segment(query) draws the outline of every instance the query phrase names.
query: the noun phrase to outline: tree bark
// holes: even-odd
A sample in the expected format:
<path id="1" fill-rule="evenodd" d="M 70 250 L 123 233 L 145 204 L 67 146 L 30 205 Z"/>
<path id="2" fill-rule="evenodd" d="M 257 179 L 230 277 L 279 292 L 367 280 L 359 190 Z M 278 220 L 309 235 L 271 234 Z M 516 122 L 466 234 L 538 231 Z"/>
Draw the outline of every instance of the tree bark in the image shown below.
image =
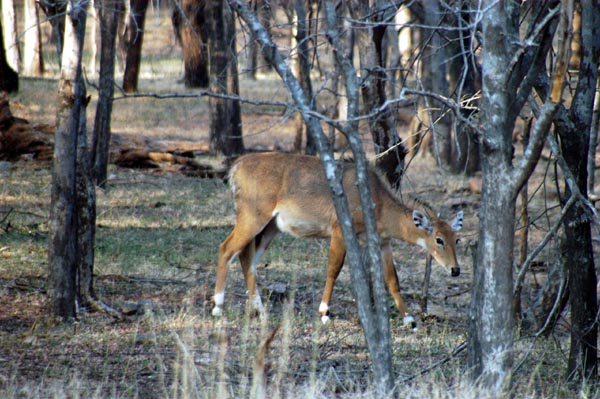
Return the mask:
<path id="1" fill-rule="evenodd" d="M 117 27 L 123 8 L 123 0 L 99 0 L 98 10 L 101 32 L 101 46 L 98 100 L 95 117 L 94 130 L 92 135 L 90 168 L 94 169 L 94 182 L 102 188 L 106 187 L 109 156 L 109 148 L 111 132 L 111 123 L 112 105 L 114 93 L 115 59 L 115 46 Z"/>
<path id="2" fill-rule="evenodd" d="M 476 94 L 481 88 L 481 77 L 473 51 L 472 52 L 474 31 L 470 29 L 472 19 L 467 5 L 463 3 L 463 8 L 456 11 L 452 19 L 452 25 L 455 29 L 446 34 L 452 39 L 449 46 L 450 53 L 458 55 L 449 59 L 448 72 L 450 87 L 450 92 L 461 106 L 460 110 L 463 118 L 468 119 L 475 115 L 476 111 L 479 107 L 479 103 L 475 98 Z M 454 125 L 454 132 L 455 138 L 450 143 L 450 164 L 454 172 L 472 175 L 480 169 L 479 150 L 479 140 L 477 132 L 459 118 Z M 464 103 L 466 99 L 471 99 L 468 103 Z"/>
<path id="3" fill-rule="evenodd" d="M 314 100 L 310 73 L 311 69 L 309 57 L 309 25 L 305 8 L 305 1 L 301 0 L 294 0 L 294 8 L 297 18 L 297 30 L 296 34 L 297 52 L 296 76 L 300 83 L 307 98 L 310 99 L 310 104 L 313 111 L 316 110 L 316 105 Z M 303 120 L 301 114 L 298 113 L 296 119 L 296 142 L 301 141 L 302 136 L 306 137 L 305 153 L 313 155 L 317 153 L 316 145 L 313 138 L 315 134 L 308 132 L 309 127 Z M 298 147 L 296 150 L 299 151 Z"/>
<path id="4" fill-rule="evenodd" d="M 438 27 L 445 24 L 444 17 L 445 13 L 441 9 L 441 4 L 436 0 L 427 0 L 423 2 L 423 22 L 426 27 L 422 34 L 426 44 L 421 57 L 421 78 L 423 86 L 427 91 L 447 97 L 449 93 L 449 85 L 446 77 L 448 68 L 448 58 L 444 36 L 438 31 Z M 425 99 L 425 107 L 429 109 L 434 148 L 434 153 L 440 167 L 450 165 L 451 157 L 451 139 L 450 118 L 443 103 L 433 100 Z"/>
<path id="5" fill-rule="evenodd" d="M 141 56 L 144 32 L 146 12 L 149 4 L 149 0 L 130 0 L 130 17 L 127 26 L 125 35 L 127 52 L 126 57 L 126 62 L 123 81 L 123 90 L 127 93 L 132 93 L 137 92 L 141 60 Z"/>
<path id="6" fill-rule="evenodd" d="M 78 257 L 77 198 L 77 159 L 79 132 L 82 120 L 85 120 L 85 86 L 82 78 L 81 61 L 85 30 L 87 3 L 71 0 L 68 5 L 69 9 L 65 32 L 65 44 L 58 93 L 57 127 L 55 135 L 55 146 L 49 227 L 49 278 L 48 289 L 49 307 L 52 314 L 64 320 L 73 319 L 76 314 L 76 281 Z"/>
<path id="7" fill-rule="evenodd" d="M 246 50 L 247 57 L 245 67 L 249 78 L 253 80 L 257 80 L 257 73 L 260 71 L 267 71 L 272 69 L 269 63 L 263 55 L 258 42 L 254 40 L 253 41 L 250 35 Z M 262 26 L 268 31 L 270 31 L 271 20 L 273 16 L 272 8 L 270 2 L 265 0 L 256 0 L 252 2 L 255 14 L 258 16 L 258 19 Z"/>
<path id="8" fill-rule="evenodd" d="M 18 74 L 11 68 L 6 59 L 6 55 L 5 50 L 3 36 L 2 22 L 0 19 L 0 45 L 2 46 L 0 49 L 0 91 L 13 92 L 18 91 L 19 83 Z"/>
<path id="9" fill-rule="evenodd" d="M 203 0 L 182 0 L 179 2 L 175 2 L 172 17 L 172 22 L 178 39 L 182 47 L 184 62 L 184 85 L 191 88 L 198 87 L 205 88 L 209 86 L 209 65 L 208 52 L 206 46 L 208 38 L 208 30 L 206 17 L 206 2 Z"/>
<path id="10" fill-rule="evenodd" d="M 211 0 L 206 3 L 210 29 L 208 44 L 210 57 L 210 91 L 218 95 L 239 95 L 239 87 L 237 69 L 237 60 L 235 54 L 235 29 L 233 13 L 227 3 L 219 0 Z M 210 145 L 213 152 L 229 156 L 238 155 L 244 153 L 244 147 L 242 135 L 240 100 L 227 99 L 222 97 L 210 97 L 209 101 L 210 123 Z"/>
<path id="11" fill-rule="evenodd" d="M 385 72 L 385 49 L 383 41 L 387 27 L 384 23 L 391 18 L 385 10 L 390 10 L 377 2 L 371 10 L 367 3 L 353 0 L 347 3 L 353 18 L 369 25 L 357 30 L 356 39 L 359 50 L 360 63 L 362 80 L 361 89 L 363 104 L 366 113 L 372 113 L 383 106 L 386 102 L 386 86 L 389 79 Z M 369 126 L 373 140 L 376 145 L 377 163 L 394 189 L 399 189 L 404 166 L 404 159 L 406 151 L 400 141 L 396 129 L 396 123 L 392 111 L 393 107 L 389 107 L 369 117 Z"/>
<path id="12" fill-rule="evenodd" d="M 571 314 L 571 336 L 567 376 L 572 379 L 587 381 L 594 380 L 597 376 L 597 354 L 598 326 L 596 318 L 598 310 L 597 295 L 597 280 L 592 241 L 591 220 L 587 209 L 581 204 L 569 208 L 563 225 L 565 253 L 564 261 L 568 268 Z M 570 119 L 556 121 L 557 131 L 561 139 L 561 147 L 564 158 L 576 182 L 566 182 L 568 196 L 572 195 L 571 184 L 576 184 L 583 197 L 587 198 L 587 162 L 596 86 L 598 81 L 598 70 L 600 54 L 600 2 L 581 2 L 581 54 L 579 58 L 579 75 L 575 94 L 569 112 L 560 114 Z"/>
<path id="13" fill-rule="evenodd" d="M 52 37 L 56 44 L 56 48 L 59 62 L 59 66 L 61 66 L 64 40 L 65 24 L 65 14 L 67 6 L 67 1 L 41 0 L 38 3 L 40 7 L 44 12 L 50 21 L 52 28 Z"/>
<path id="14" fill-rule="evenodd" d="M 543 66 L 556 27 L 557 13 L 549 14 L 548 10 L 553 4 L 545 4 L 541 11 L 548 14 L 548 23 L 534 36 L 537 44 L 534 51 L 519 50 L 519 6 L 515 2 L 499 3 L 491 1 L 481 4 L 487 10 L 481 15 L 482 37 L 482 89 L 481 132 L 482 140 L 480 149 L 483 183 L 480 212 L 479 239 L 474 268 L 474 279 L 470 313 L 469 362 L 473 379 L 496 396 L 503 396 L 509 391 L 511 383 L 512 351 L 515 321 L 513 307 L 513 250 L 515 215 L 515 202 L 519 192 L 531 174 L 540 156 L 544 141 L 561 98 L 565 70 L 558 66 L 554 70 L 560 78 L 553 82 L 558 94 L 547 101 L 539 114 L 528 144 L 517 166 L 513 165 L 512 133 L 518 113 L 531 93 L 533 79 L 544 71 Z"/>
<path id="15" fill-rule="evenodd" d="M 9 64 L 15 71 L 19 71 L 21 68 L 21 59 L 19 43 L 17 31 L 17 22 L 15 10 L 15 4 L 13 0 L 2 0 L 1 4 L 4 34 L 4 44 L 6 51 L 6 57 Z"/>
<path id="16" fill-rule="evenodd" d="M 37 2 L 34 0 L 24 0 L 25 27 L 24 38 L 24 65 L 23 72 L 27 75 L 39 77 L 44 75 L 44 66 L 41 39 L 41 33 Z"/>

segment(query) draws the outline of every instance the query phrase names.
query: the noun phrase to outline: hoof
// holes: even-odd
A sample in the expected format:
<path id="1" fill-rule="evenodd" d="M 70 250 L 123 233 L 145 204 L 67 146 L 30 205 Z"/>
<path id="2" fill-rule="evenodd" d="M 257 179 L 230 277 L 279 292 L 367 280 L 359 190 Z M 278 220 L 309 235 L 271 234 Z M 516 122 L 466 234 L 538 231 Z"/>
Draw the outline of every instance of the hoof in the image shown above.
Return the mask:
<path id="1" fill-rule="evenodd" d="M 330 319 L 329 315 L 326 314 L 321 316 L 321 320 L 323 324 L 327 324 L 328 323 Z"/>
<path id="2" fill-rule="evenodd" d="M 215 306 L 212 310 L 212 316 L 217 317 L 223 316 L 222 315 L 222 309 L 219 307 Z"/>
<path id="3" fill-rule="evenodd" d="M 417 325 L 413 317 L 409 315 L 408 315 L 403 318 L 403 325 L 413 330 L 417 330 Z"/>

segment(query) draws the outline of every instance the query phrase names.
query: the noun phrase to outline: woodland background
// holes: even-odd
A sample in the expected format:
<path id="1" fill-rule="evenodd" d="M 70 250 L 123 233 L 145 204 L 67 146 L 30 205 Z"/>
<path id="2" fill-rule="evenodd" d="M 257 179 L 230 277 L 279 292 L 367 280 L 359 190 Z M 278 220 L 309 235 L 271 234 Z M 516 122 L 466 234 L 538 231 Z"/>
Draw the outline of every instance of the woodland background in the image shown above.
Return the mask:
<path id="1" fill-rule="evenodd" d="M 218 321 L 209 316 L 217 248 L 234 224 L 233 205 L 223 177 L 232 158 L 245 150 L 316 151 L 310 119 L 315 115 L 340 156 L 353 153 L 333 128 L 360 139 L 367 154 L 403 195 L 410 195 L 432 204 L 446 219 L 461 208 L 466 217 L 459 258 L 464 274 L 453 280 L 434 266 L 426 309 L 417 332 L 406 331 L 393 316 L 388 328 L 391 384 L 397 397 L 494 397 L 508 394 L 536 397 L 596 397 L 597 320 L 595 255 L 597 215 L 589 199 L 594 200 L 596 114 L 592 113 L 597 82 L 599 9 L 594 2 L 546 2 L 505 5 L 494 2 L 405 2 L 342 3 L 250 3 L 279 49 L 252 65 L 250 22 L 238 1 L 170 4 L 148 4 L 137 84 L 126 87 L 127 50 L 117 57 L 115 78 L 107 80 L 111 89 L 108 131 L 112 131 L 109 165 L 104 178 L 94 162 L 79 155 L 55 156 L 69 139 L 93 145 L 105 88 L 93 58 L 94 26 L 89 7 L 80 69 L 68 78 L 68 63 L 56 56 L 56 33 L 42 12 L 40 27 L 44 72 L 13 64 L 19 78 L 4 69 L 1 75 L 12 93 L 2 100 L 0 231 L 1 279 L 0 334 L 1 390 L 7 397 L 350 397 L 379 395 L 387 380 L 377 370 L 378 359 L 363 334 L 350 281 L 351 266 L 345 268 L 334 293 L 334 323 L 323 327 L 315 316 L 326 265 L 326 243 L 278 238 L 259 273 L 271 315 L 264 323 L 246 316 L 244 280 L 234 266 L 228 286 L 228 315 Z M 86 179 L 96 179 L 92 264 L 86 264 L 80 244 L 72 242 L 74 269 L 66 274 L 56 256 L 56 237 L 82 237 L 81 232 L 59 235 L 54 229 L 59 162 L 71 156 L 76 171 L 93 171 Z M 397 242 L 395 257 L 404 297 L 416 315 L 423 311 L 422 283 L 427 272 L 422 251 Z M 57 280 L 67 275 L 77 282 L 72 295 L 88 308 L 57 305 Z M 196 41 L 207 54 L 207 77 L 196 82 L 187 48 Z M 307 111 L 282 75 L 282 64 L 292 66 L 312 111 Z M 73 86 L 87 88 L 69 98 L 83 106 L 74 112 L 61 97 L 70 78 Z M 359 89 L 352 96 L 352 76 L 335 55 L 352 56 Z M 432 149 L 416 156 L 418 128 L 432 136 Z M 411 44 L 403 54 L 395 41 L 410 29 Z M 342 41 L 336 49 L 334 25 L 325 20 L 335 12 Z M 408 19 L 397 25 L 393 18 L 406 4 Z M 16 2 L 18 27 L 24 19 L 25 4 Z M 99 13 L 120 10 L 107 3 L 98 6 Z M 360 98 L 359 115 L 345 105 Z M 176 35 L 172 15 L 185 22 Z M 185 32 L 197 22 L 210 30 Z M 128 48 L 140 37 L 129 29 Z M 79 120 L 76 130 L 65 129 L 69 120 Z M 504 96 L 510 100 L 500 107 L 493 102 Z M 73 209 L 76 215 L 85 216 L 85 207 Z M 66 318 L 68 323 L 57 322 L 50 314 Z M 16 29 L 18 41 L 24 41 L 24 31 Z M 381 154 L 393 154 L 391 166 Z M 514 38 L 496 44 L 494 37 Z M 229 106 L 225 115 L 214 111 Z M 66 24 L 78 15 L 70 12 Z M 233 26 L 236 34 L 221 30 Z"/>

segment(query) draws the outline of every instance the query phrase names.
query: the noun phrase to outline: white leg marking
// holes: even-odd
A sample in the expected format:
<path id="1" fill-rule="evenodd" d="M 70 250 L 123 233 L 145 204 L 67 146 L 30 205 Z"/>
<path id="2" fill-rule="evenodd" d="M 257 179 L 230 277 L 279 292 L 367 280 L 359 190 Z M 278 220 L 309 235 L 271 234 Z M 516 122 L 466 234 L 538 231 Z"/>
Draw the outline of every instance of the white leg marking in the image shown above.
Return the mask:
<path id="1" fill-rule="evenodd" d="M 319 313 L 324 313 L 328 312 L 329 308 L 327 303 L 323 302 L 321 302 L 318 311 L 319 309 Z"/>
<path id="2" fill-rule="evenodd" d="M 414 330 L 416 330 L 416 323 L 414 319 L 411 315 L 408 315 L 403 318 L 403 325 L 409 327 L 410 327 Z"/>
<path id="3" fill-rule="evenodd" d="M 255 293 L 254 299 L 252 303 L 253 308 L 258 311 L 261 312 L 265 311 L 264 310 L 264 307 L 262 303 L 262 301 L 260 295 L 256 294 Z"/>
<path id="4" fill-rule="evenodd" d="M 330 319 L 328 315 L 327 314 L 329 310 L 328 304 L 322 301 L 319 307 L 319 312 L 321 315 L 321 320 L 323 324 L 327 324 L 328 323 Z"/>
<path id="5" fill-rule="evenodd" d="M 221 316 L 222 314 L 222 306 L 224 303 L 224 292 L 219 293 L 215 294 L 214 298 L 215 306 L 212 311 L 212 315 L 215 316 Z"/>

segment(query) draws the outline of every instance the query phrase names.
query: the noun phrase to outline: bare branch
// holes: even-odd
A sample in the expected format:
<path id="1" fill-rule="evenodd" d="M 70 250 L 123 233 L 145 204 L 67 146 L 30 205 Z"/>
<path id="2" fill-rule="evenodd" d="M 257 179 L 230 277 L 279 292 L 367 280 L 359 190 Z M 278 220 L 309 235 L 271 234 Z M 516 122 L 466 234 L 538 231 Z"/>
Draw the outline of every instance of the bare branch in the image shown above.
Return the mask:
<path id="1" fill-rule="evenodd" d="M 550 240 L 556 236 L 558 230 L 562 224 L 567 213 L 571 206 L 575 204 L 578 198 L 576 195 L 572 195 L 562 208 L 559 218 L 545 235 L 543 239 L 538 245 L 527 257 L 521 266 L 518 274 L 515 280 L 514 292 L 519 293 L 526 274 L 532 263 L 539 254 L 546 246 Z"/>
<path id="2" fill-rule="evenodd" d="M 442 103 L 452 110 L 454 114 L 459 120 L 479 132 L 480 128 L 478 124 L 474 123 L 472 119 L 466 118 L 463 116 L 461 110 L 464 110 L 464 107 L 451 98 L 446 97 L 432 92 L 422 90 L 418 90 L 403 88 L 401 95 L 412 95 L 423 96 L 431 98 L 436 100 Z M 470 98 L 465 101 L 465 103 L 469 103 L 474 99 Z M 467 107 L 467 109 L 471 109 L 475 110 L 479 108 L 475 107 Z"/>
<path id="3" fill-rule="evenodd" d="M 536 115 L 537 120 L 528 144 L 521 158 L 519 163 L 512 173 L 513 189 L 513 197 L 516 197 L 523 186 L 533 172 L 538 161 L 544 146 L 544 140 L 551 126 L 555 115 L 558 109 L 558 103 L 547 102 L 543 107 Z"/>

